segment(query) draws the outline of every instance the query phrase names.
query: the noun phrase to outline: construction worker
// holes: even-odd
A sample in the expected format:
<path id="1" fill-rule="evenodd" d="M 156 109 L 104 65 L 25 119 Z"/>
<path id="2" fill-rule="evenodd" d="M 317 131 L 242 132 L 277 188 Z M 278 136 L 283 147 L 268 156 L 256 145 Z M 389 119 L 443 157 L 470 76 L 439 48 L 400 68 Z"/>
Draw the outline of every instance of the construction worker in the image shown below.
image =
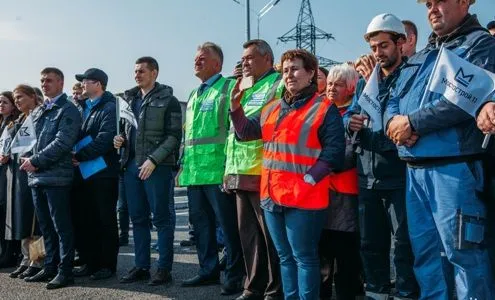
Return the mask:
<path id="1" fill-rule="evenodd" d="M 208 41 L 199 47 L 195 58 L 195 74 L 202 82 L 199 87 L 191 92 L 187 105 L 183 156 L 178 177 L 179 186 L 187 186 L 190 220 L 193 226 L 200 268 L 198 274 L 182 283 L 182 287 L 191 287 L 218 283 L 220 278 L 219 261 L 217 249 L 216 230 L 216 219 L 224 234 L 224 241 L 227 253 L 227 261 L 224 280 L 221 290 L 221 295 L 230 295 L 242 291 L 241 282 L 244 274 L 241 247 L 237 228 L 236 205 L 232 197 L 221 190 L 225 168 L 225 145 L 229 128 L 228 110 L 230 101 L 230 93 L 235 81 L 226 79 L 220 74 L 223 62 L 223 52 L 219 46 Z"/>
<path id="2" fill-rule="evenodd" d="M 261 139 L 245 142 L 237 140 L 233 126 L 228 137 L 226 149 L 227 157 L 225 175 L 225 188 L 235 192 L 237 208 L 239 232 L 246 268 L 246 277 L 243 294 L 239 296 L 236 300 L 257 299 L 275 299 L 282 296 L 279 265 L 276 252 L 266 226 L 264 215 L 260 206 L 260 177 L 261 173 L 263 144 Z M 247 116 L 258 114 L 267 102 L 280 99 L 283 89 L 282 76 L 272 68 L 274 59 L 271 47 L 264 40 L 251 40 L 243 44 L 242 67 L 242 76 L 248 79 L 252 77 L 253 85 L 245 90 L 241 103 Z"/>
<path id="3" fill-rule="evenodd" d="M 490 71 L 495 72 L 495 41 L 479 23 L 475 15 L 469 14 L 469 8 L 476 0 L 417 0 L 426 5 L 429 22 L 433 30 L 426 47 L 415 55 L 402 70 L 395 89 L 387 106 L 387 112 L 384 121 L 388 128 L 387 133 L 399 146 L 399 156 L 407 162 L 407 210 L 410 236 L 415 259 L 415 271 L 421 290 L 421 299 L 451 299 L 455 281 L 457 299 L 493 299 L 495 287 L 490 268 L 489 254 L 485 247 L 486 217 L 487 212 L 483 198 L 484 178 L 482 160 L 484 151 L 482 147 L 483 135 L 477 128 L 473 117 L 438 93 L 430 93 L 425 98 L 426 84 L 432 73 L 440 46 L 450 50 L 462 58 Z"/>
<path id="4" fill-rule="evenodd" d="M 399 159 L 396 147 L 387 137 L 382 130 L 375 132 L 370 128 L 364 125 L 367 115 L 362 110 L 358 103 L 362 90 L 356 91 L 351 108 L 346 115 L 349 118 L 347 128 L 353 135 L 356 131 L 360 150 L 357 156 L 359 195 L 359 204 L 361 244 L 361 253 L 366 281 L 366 294 L 374 299 L 387 299 L 391 291 L 392 286 L 390 278 L 390 261 L 391 233 L 393 237 L 394 248 L 393 263 L 396 275 L 396 293 L 393 298 L 414 298 L 418 293 L 417 285 L 413 271 L 413 258 L 408 233 L 405 202 L 405 163 Z M 383 108 L 389 99 L 389 91 L 393 88 L 400 73 L 400 68 L 404 64 L 401 53 L 401 48 L 405 40 L 406 33 L 402 21 L 390 13 L 378 15 L 371 20 L 364 37 L 369 44 L 376 62 L 380 65 L 379 84 L 379 94 L 378 98 Z M 363 78 L 357 86 L 363 87 Z"/>

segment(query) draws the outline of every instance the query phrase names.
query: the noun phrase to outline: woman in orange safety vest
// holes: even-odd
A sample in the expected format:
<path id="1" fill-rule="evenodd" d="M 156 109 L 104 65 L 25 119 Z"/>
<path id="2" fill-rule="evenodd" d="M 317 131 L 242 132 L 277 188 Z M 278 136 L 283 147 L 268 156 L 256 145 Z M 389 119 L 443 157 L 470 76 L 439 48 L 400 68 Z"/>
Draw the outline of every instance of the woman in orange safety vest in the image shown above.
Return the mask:
<path id="1" fill-rule="evenodd" d="M 244 140 L 250 140 L 262 138 L 264 146 L 260 192 L 261 196 L 261 206 L 264 210 L 267 226 L 279 256 L 283 289 L 286 299 L 318 299 L 319 295 L 320 278 L 318 244 L 329 201 L 330 174 L 341 169 L 344 163 L 345 151 L 344 127 L 337 107 L 324 97 L 320 97 L 317 91 L 317 80 L 318 64 L 314 55 L 305 50 L 298 49 L 286 51 L 282 56 L 281 61 L 285 91 L 282 99 L 269 102 L 262 110 L 260 115 L 247 118 L 240 104 L 242 93 L 239 79 L 232 92 L 231 107 L 231 116 L 237 138 Z"/>

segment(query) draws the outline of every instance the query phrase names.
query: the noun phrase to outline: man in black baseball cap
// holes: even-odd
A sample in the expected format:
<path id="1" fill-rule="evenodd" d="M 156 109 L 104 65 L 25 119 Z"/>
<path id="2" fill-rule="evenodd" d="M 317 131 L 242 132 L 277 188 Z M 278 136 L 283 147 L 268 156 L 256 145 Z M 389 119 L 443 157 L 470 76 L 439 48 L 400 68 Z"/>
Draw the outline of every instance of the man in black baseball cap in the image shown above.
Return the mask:
<path id="1" fill-rule="evenodd" d="M 495 20 L 492 21 L 491 21 L 487 24 L 487 28 L 489 31 L 491 35 L 495 37 Z"/>
<path id="2" fill-rule="evenodd" d="M 74 272 L 75 276 L 89 276 L 93 280 L 107 279 L 115 274 L 117 265 L 118 245 L 118 230 L 115 210 L 118 196 L 118 188 L 119 158 L 113 147 L 113 137 L 117 134 L 116 127 L 116 100 L 113 94 L 105 90 L 109 78 L 101 69 L 91 68 L 84 73 L 75 76 L 78 81 L 82 82 L 83 93 L 88 97 L 83 113 L 83 122 L 79 137 L 89 142 L 74 154 L 73 163 L 76 168 L 76 179 L 73 186 L 74 229 L 76 238 L 76 246 L 79 250 L 80 258 L 86 265 Z M 84 168 L 76 167 L 96 159 L 103 160 L 95 172 L 84 172 Z"/>
<path id="3" fill-rule="evenodd" d="M 103 71 L 99 69 L 95 68 L 90 68 L 83 74 L 76 74 L 75 76 L 76 80 L 80 81 L 81 82 L 84 80 L 90 80 L 97 81 L 101 83 L 103 87 L 107 87 L 106 86 L 108 82 L 108 78 L 107 74 Z"/>

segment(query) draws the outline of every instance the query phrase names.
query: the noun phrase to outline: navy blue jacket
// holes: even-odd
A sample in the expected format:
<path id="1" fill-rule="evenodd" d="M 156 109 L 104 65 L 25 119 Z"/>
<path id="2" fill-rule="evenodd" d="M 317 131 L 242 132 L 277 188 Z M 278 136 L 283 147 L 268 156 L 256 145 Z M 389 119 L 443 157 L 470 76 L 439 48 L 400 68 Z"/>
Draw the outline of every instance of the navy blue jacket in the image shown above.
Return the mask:
<path id="1" fill-rule="evenodd" d="M 116 98 L 109 92 L 105 92 L 98 103 L 90 110 L 88 117 L 84 121 L 79 136 L 79 141 L 89 135 L 92 137 L 93 141 L 75 154 L 75 159 L 81 162 L 92 160 L 100 156 L 104 158 L 107 167 L 103 170 L 90 177 L 91 178 L 117 178 L 120 167 L 118 154 L 113 145 L 113 139 L 116 134 Z"/>
<path id="2" fill-rule="evenodd" d="M 392 92 L 393 96 L 388 103 L 384 119 L 385 127 L 394 115 L 407 115 L 413 128 L 419 135 L 419 139 L 413 147 L 399 146 L 399 154 L 402 159 L 416 163 L 430 162 L 482 155 L 486 151 L 481 148 L 483 135 L 476 125 L 475 119 L 465 111 L 448 101 L 440 94 L 435 93 L 421 102 L 441 45 L 450 50 L 462 58 L 484 69 L 495 72 L 495 40 L 479 23 L 475 15 L 468 15 L 459 27 L 450 34 L 443 37 L 437 37 L 434 33 L 430 37 L 428 45 L 409 60 L 407 66 L 403 69 L 397 82 L 397 88 Z"/>
<path id="3" fill-rule="evenodd" d="M 32 112 L 37 141 L 32 151 L 34 155 L 30 157 L 32 165 L 39 169 L 35 172 L 29 174 L 28 181 L 30 187 L 43 186 L 67 186 L 72 184 L 74 172 L 72 161 L 72 150 L 78 138 L 81 125 L 81 117 L 78 110 L 72 102 L 68 100 L 65 93 L 49 108 L 42 106 Z"/>

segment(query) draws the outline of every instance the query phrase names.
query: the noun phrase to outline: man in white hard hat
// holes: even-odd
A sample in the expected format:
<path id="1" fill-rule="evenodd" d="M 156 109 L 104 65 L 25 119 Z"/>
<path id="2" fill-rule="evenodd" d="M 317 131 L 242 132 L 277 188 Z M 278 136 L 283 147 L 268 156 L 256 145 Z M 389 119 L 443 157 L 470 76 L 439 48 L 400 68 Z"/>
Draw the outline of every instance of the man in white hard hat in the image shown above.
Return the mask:
<path id="1" fill-rule="evenodd" d="M 390 268 L 391 233 L 394 241 L 394 256 L 393 260 L 396 276 L 396 288 L 395 299 L 404 299 L 415 298 L 418 294 L 418 289 L 413 270 L 413 257 L 409 239 L 405 205 L 406 181 L 405 174 L 406 164 L 399 159 L 396 146 L 385 135 L 383 130 L 375 132 L 368 126 L 363 125 L 368 118 L 366 113 L 361 114 L 361 108 L 357 101 L 361 95 L 362 89 L 356 92 L 350 112 L 347 128 L 353 135 L 356 131 L 360 143 L 358 158 L 360 232 L 361 236 L 361 254 L 366 280 L 366 295 L 374 299 L 387 299 L 391 291 Z M 401 48 L 406 40 L 406 33 L 403 23 L 394 15 L 388 13 L 379 15 L 373 18 L 368 27 L 364 38 L 369 43 L 374 59 L 380 65 L 379 84 L 379 99 L 383 108 L 389 99 L 389 90 L 393 88 L 400 72 L 400 67 L 405 64 L 402 59 Z M 364 87 L 364 78 L 358 85 Z"/>
<path id="2" fill-rule="evenodd" d="M 491 72 L 495 72 L 495 40 L 478 21 L 475 15 L 469 14 L 469 9 L 474 0 L 423 0 L 418 2 L 425 3 L 429 22 L 433 30 L 426 47 L 415 55 L 407 67 L 403 68 L 387 107 L 385 119 L 388 134 L 399 146 L 399 156 L 407 162 L 407 182 L 408 190 L 406 202 L 411 242 L 415 258 L 415 273 L 421 289 L 421 299 L 452 299 L 452 289 L 455 283 L 457 299 L 494 299 L 495 289 L 488 251 L 486 247 L 488 226 L 486 202 L 494 201 L 484 195 L 485 178 L 483 162 L 485 152 L 482 148 L 483 134 L 476 126 L 476 121 L 472 116 L 446 99 L 441 93 L 426 93 L 426 85 L 433 71 L 440 47 L 450 50 L 456 55 Z M 403 145 L 413 134 L 419 137 L 414 145 Z M 463 89 L 456 79 L 452 84 L 457 89 Z"/>

